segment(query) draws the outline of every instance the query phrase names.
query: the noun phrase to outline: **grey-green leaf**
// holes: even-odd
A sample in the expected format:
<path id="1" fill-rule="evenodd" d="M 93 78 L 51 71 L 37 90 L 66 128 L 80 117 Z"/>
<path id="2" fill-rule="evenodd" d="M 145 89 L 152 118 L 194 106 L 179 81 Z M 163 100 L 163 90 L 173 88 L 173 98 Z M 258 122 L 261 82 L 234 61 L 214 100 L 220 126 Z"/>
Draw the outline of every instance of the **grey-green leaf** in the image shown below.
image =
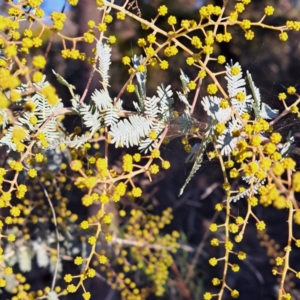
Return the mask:
<path id="1" fill-rule="evenodd" d="M 19 265 L 19 269 L 20 267 L 21 272 L 27 272 L 31 271 L 32 267 L 32 262 L 30 249 L 26 247 L 24 248 L 22 247 L 17 249 L 17 254 Z"/>
<path id="2" fill-rule="evenodd" d="M 74 85 L 69 84 L 61 75 L 57 73 L 52 69 L 53 74 L 55 75 L 59 83 L 61 83 L 61 84 L 66 86 L 70 89 L 72 89 L 70 90 L 76 89 Z"/>
<path id="3" fill-rule="evenodd" d="M 59 298 L 56 292 L 55 291 L 51 291 L 47 293 L 47 299 L 50 300 L 59 300 Z"/>
<path id="4" fill-rule="evenodd" d="M 48 258 L 47 252 L 45 248 L 42 244 L 37 241 L 35 241 L 31 244 L 33 244 L 33 248 L 36 254 L 37 263 L 39 267 L 47 267 L 49 263 L 49 256 Z"/>
<path id="5" fill-rule="evenodd" d="M 274 119 L 279 115 L 279 111 L 275 109 L 273 109 L 268 105 L 264 103 L 262 103 L 260 112 L 260 116 L 264 119 Z"/>

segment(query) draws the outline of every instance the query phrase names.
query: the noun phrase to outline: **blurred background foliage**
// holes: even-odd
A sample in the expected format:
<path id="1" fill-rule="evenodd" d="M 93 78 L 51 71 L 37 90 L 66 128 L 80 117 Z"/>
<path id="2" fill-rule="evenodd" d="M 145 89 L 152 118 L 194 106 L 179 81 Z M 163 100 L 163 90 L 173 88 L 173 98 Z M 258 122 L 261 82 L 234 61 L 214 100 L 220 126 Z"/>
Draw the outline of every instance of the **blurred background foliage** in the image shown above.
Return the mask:
<path id="1" fill-rule="evenodd" d="M 171 162 L 171 169 L 163 174 L 154 178 L 152 183 L 141 181 L 139 185 L 144 185 L 144 192 L 158 215 L 169 206 L 174 210 L 174 218 L 167 231 L 178 230 L 181 234 L 181 242 L 192 247 L 191 251 L 180 250 L 175 256 L 175 262 L 171 267 L 167 293 L 159 299 L 192 300 L 200 299 L 204 289 L 213 292 L 211 281 L 221 270 L 221 266 L 213 268 L 207 263 L 210 256 L 220 256 L 219 249 L 210 247 L 210 241 L 215 235 L 209 232 L 208 227 L 213 222 L 223 221 L 223 213 L 216 213 L 214 209 L 215 204 L 223 200 L 224 194 L 221 187 L 222 175 L 216 163 L 206 160 L 202 168 L 193 179 L 182 196 L 178 199 L 178 193 L 192 165 L 183 163 L 187 155 L 180 142 L 179 137 L 163 148 L 162 157 Z M 282 105 L 277 99 L 277 94 L 290 85 L 300 85 L 300 37 L 298 32 L 290 32 L 288 42 L 282 43 L 275 32 L 254 27 L 255 37 L 253 41 L 246 41 L 242 30 L 236 26 L 229 29 L 234 38 L 230 43 L 222 43 L 216 54 L 224 54 L 228 61 L 239 62 L 244 70 L 249 70 L 255 83 L 261 92 L 263 101 L 269 104 L 272 108 L 282 109 Z M 248 225 L 243 242 L 237 245 L 234 250 L 247 252 L 247 260 L 240 263 L 241 269 L 238 273 L 228 272 L 228 285 L 240 291 L 240 300 L 260 299 L 269 300 L 276 299 L 278 283 L 272 273 L 273 258 L 285 241 L 287 230 L 280 225 L 285 223 L 287 212 L 269 208 L 258 207 L 256 214 L 266 221 L 268 232 L 258 237 L 254 223 Z M 57 83 L 51 71 L 53 69 L 64 77 L 67 81 L 75 86 L 78 94 L 83 93 L 91 71 L 91 66 L 86 62 L 62 59 L 61 54 L 62 44 L 58 38 L 46 31 L 43 37 L 43 49 L 35 50 L 42 53 L 46 51 L 51 40 L 51 47 L 48 54 L 46 73 L 50 82 L 57 87 L 58 94 L 67 104 L 69 97 L 67 89 Z M 143 54 L 142 49 L 137 46 L 137 39 L 147 34 L 136 21 L 127 18 L 124 22 L 114 21 L 109 27 L 109 33 L 117 36 L 117 42 L 113 47 L 112 53 L 111 78 L 111 95 L 116 96 L 128 78 L 128 71 L 120 61 L 124 55 Z M 169 13 L 176 16 L 179 24 L 182 19 L 193 19 L 198 20 L 200 7 L 209 3 L 222 6 L 223 1 L 187 0 L 137 0 L 138 6 L 143 18 L 150 20 L 155 17 L 158 6 L 164 4 L 169 8 Z M 267 23 L 273 25 L 285 24 L 286 19 L 299 20 L 300 10 L 300 0 L 252 0 L 243 15 L 245 19 L 258 20 L 262 17 L 264 6 L 271 5 L 275 6 L 275 14 L 267 19 Z M 152 96 L 160 83 L 171 84 L 174 89 L 180 89 L 179 68 L 192 78 L 198 71 L 187 66 L 185 60 L 186 56 L 181 54 L 169 59 L 170 68 L 163 72 L 158 66 L 148 70 L 148 95 Z M 93 0 L 80 0 L 78 5 L 72 9 L 65 7 L 68 19 L 62 32 L 69 36 L 80 36 L 88 30 L 87 22 L 91 19 L 99 21 L 100 15 Z M 98 283 L 90 285 L 91 299 L 112 300 L 119 299 L 118 294 L 111 291 L 100 279 Z M 285 135 L 291 130 L 297 134 L 300 122 L 289 115 L 279 123 L 279 131 Z M 289 290 L 295 299 L 300 299 L 300 284 L 290 277 Z M 241 200 L 233 205 L 233 213 L 243 216 L 246 210 L 246 203 Z M 84 43 L 77 46 L 79 50 L 91 57 L 93 45 Z M 195 117 L 201 121 L 206 118 L 199 104 L 195 111 Z M 90 87 L 89 96 L 99 85 L 99 78 L 96 74 Z M 122 150 L 110 148 L 111 160 L 117 160 Z M 164 18 L 159 18 L 157 25 L 168 31 L 169 27 Z M 68 117 L 66 125 L 71 131 L 77 121 Z M 290 264 L 296 269 L 300 269 L 300 260 L 296 258 L 300 251 L 294 255 L 295 262 Z M 130 104 L 134 95 L 124 94 L 122 98 Z M 64 1 L 56 1 L 55 8 L 61 10 L 64 6 Z M 209 82 L 204 81 L 199 97 L 205 96 L 205 87 Z M 73 199 L 69 205 L 72 211 L 72 202 L 79 204 L 79 199 Z M 76 295 L 68 295 L 65 299 L 77 299 Z M 116 0 L 115 4 L 123 4 L 122 0 Z M 229 0 L 229 5 L 234 6 L 235 1 Z M 87 210 L 81 210 L 81 214 L 88 214 Z M 231 299 L 227 293 L 224 299 Z M 48 280 L 43 275 L 40 280 Z M 137 10 L 133 8 L 132 13 L 136 14 Z M 194 268 L 189 267 L 195 262 Z M 157 299 L 153 296 L 148 299 Z M 40 287 L 40 282 L 35 283 Z M 222 233 L 218 233 L 220 239 Z M 52 10 L 51 4 L 48 8 Z"/>

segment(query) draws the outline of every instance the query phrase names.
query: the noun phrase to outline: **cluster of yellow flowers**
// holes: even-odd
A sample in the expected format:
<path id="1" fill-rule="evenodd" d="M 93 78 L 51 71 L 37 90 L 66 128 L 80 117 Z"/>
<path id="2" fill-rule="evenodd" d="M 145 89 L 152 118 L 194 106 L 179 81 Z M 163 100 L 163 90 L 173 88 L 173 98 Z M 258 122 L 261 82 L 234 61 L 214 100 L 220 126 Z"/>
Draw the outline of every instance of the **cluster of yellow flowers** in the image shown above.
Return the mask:
<path id="1" fill-rule="evenodd" d="M 163 159 L 157 143 L 158 134 L 152 130 L 148 136 L 155 146 L 149 155 L 133 154 L 122 154 L 122 162 L 111 167 L 108 150 L 110 137 L 105 126 L 93 136 L 93 142 L 87 142 L 81 147 L 71 150 L 69 164 L 61 163 L 57 174 L 46 171 L 39 172 L 47 162 L 47 155 L 42 151 L 50 145 L 46 132 L 37 127 L 39 117 L 43 112 L 37 110 L 30 97 L 25 100 L 19 89 L 22 81 L 26 81 L 30 89 L 43 80 L 43 70 L 48 62 L 43 55 L 33 56 L 31 68 L 27 64 L 26 55 L 43 44 L 42 35 L 45 30 L 53 31 L 63 42 L 62 58 L 88 60 L 93 65 L 97 57 L 88 57 L 76 48 L 78 42 L 93 43 L 99 40 L 114 44 L 117 39 L 115 35 L 106 36 L 110 24 L 132 18 L 139 22 L 144 30 L 149 30 L 148 35 L 137 39 L 137 44 L 145 53 L 145 60 L 137 66 L 132 64 L 129 56 L 123 56 L 122 61 L 128 68 L 130 76 L 122 91 L 135 92 L 134 74 L 147 72 L 147 67 L 159 66 L 162 70 L 167 70 L 173 57 L 185 51 L 185 61 L 189 67 L 197 69 L 196 76 L 186 84 L 187 89 L 194 91 L 203 78 L 211 78 L 206 90 L 209 95 L 223 94 L 219 108 L 224 109 L 233 106 L 217 77 L 225 72 L 213 73 L 210 63 L 225 64 L 226 57 L 218 54 L 218 44 L 231 42 L 235 38 L 229 31 L 230 26 L 236 25 L 243 29 L 245 40 L 252 40 L 255 36 L 253 26 L 278 31 L 280 41 L 288 41 L 287 30 L 300 31 L 300 22 L 288 20 L 284 26 L 273 26 L 263 23 L 264 19 L 274 13 L 273 6 L 266 6 L 259 22 L 243 19 L 242 14 L 251 0 L 237 1 L 232 10 L 225 15 L 226 8 L 209 4 L 199 8 L 199 19 L 184 19 L 179 22 L 176 16 L 168 14 L 168 7 L 163 5 L 158 8 L 156 17 L 150 22 L 115 4 L 111 1 L 95 0 L 103 15 L 98 25 L 93 19 L 87 22 L 88 29 L 82 37 L 70 38 L 60 33 L 67 18 L 63 12 L 52 12 L 50 17 L 53 22 L 52 27 L 43 22 L 44 11 L 40 7 L 43 0 L 27 0 L 22 5 L 8 1 L 8 16 L 0 16 L 0 46 L 5 56 L 0 59 L 0 111 L 7 111 L 8 121 L 0 112 L 0 126 L 9 125 L 0 135 L 2 137 L 9 132 L 18 157 L 8 160 L 7 169 L 0 167 L 0 181 L 1 187 L 0 208 L 8 210 L 0 222 L 1 236 L 8 243 L 15 242 L 23 234 L 26 241 L 31 240 L 30 231 L 24 224 L 35 225 L 53 219 L 59 225 L 59 229 L 68 230 L 73 227 L 79 217 L 67 209 L 68 199 L 63 194 L 76 187 L 84 192 L 80 202 L 86 207 L 96 207 L 96 213 L 79 223 L 83 233 L 82 240 L 88 244 L 90 251 L 85 257 L 79 255 L 72 257 L 75 265 L 83 267 L 79 275 L 65 274 L 64 281 L 68 284 L 64 291 L 58 286 L 53 290 L 60 295 L 76 292 L 79 288 L 83 288 L 82 298 L 88 300 L 93 296 L 85 290 L 84 280 L 95 277 L 98 269 L 106 273 L 108 284 L 120 290 L 123 299 L 134 300 L 145 299 L 151 291 L 158 297 L 164 294 L 169 274 L 168 268 L 174 263 L 172 255 L 179 247 L 177 230 L 165 235 L 161 230 L 172 221 L 172 209 L 163 210 L 162 216 L 152 215 L 143 208 L 136 208 L 143 194 L 142 183 L 136 181 L 139 175 L 146 174 L 150 180 L 153 175 L 170 168 L 170 162 Z M 250 178 L 250 189 L 247 197 L 248 209 L 246 217 L 230 215 L 230 203 L 216 205 L 216 211 L 227 211 L 224 224 L 211 224 L 209 229 L 213 232 L 225 227 L 225 239 L 212 238 L 211 243 L 213 247 L 223 247 L 224 257 L 210 257 L 209 264 L 214 267 L 221 261 L 234 272 L 240 271 L 239 265 L 230 263 L 229 255 L 233 254 L 240 260 L 246 259 L 246 252 L 233 252 L 234 244 L 242 241 L 247 223 L 253 216 L 258 231 L 264 231 L 267 225 L 255 215 L 253 208 L 259 204 L 289 211 L 289 221 L 300 225 L 300 213 L 297 207 L 294 192 L 300 192 L 300 172 L 294 172 L 297 163 L 290 157 L 283 157 L 281 150 L 282 137 L 279 132 L 272 132 L 272 124 L 263 119 L 252 120 L 248 113 L 236 116 L 243 124 L 242 128 L 233 132 L 233 136 L 240 139 L 225 162 L 217 149 L 208 153 L 209 158 L 219 158 L 223 170 L 224 180 L 223 187 L 228 197 L 246 192 L 243 186 L 236 191 L 232 190 L 231 182 L 245 175 Z M 99 244 L 117 242 L 112 230 L 116 217 L 126 217 L 125 197 L 132 206 L 122 241 L 131 242 L 128 252 L 120 246 L 116 264 L 123 270 L 118 273 L 114 271 L 109 251 L 99 248 Z M 23 276 L 15 273 L 15 277 L 21 284 L 13 290 L 13 300 L 38 297 L 45 298 L 51 290 L 48 286 L 44 291 L 29 292 L 30 288 Z M 27 127 L 15 123 L 14 116 L 9 106 L 22 101 L 26 102 L 24 106 L 25 112 L 31 113 Z M 273 273 L 282 273 L 283 280 L 289 271 L 299 276 L 288 264 L 292 243 L 288 243 L 285 253 L 275 257 L 275 264 L 284 269 Z M 289 106 L 285 102 L 288 96 L 297 95 L 295 87 L 289 87 L 286 92 L 278 95 L 285 108 L 284 114 L 293 113 L 299 117 L 298 107 L 299 99 Z M 60 102 L 55 88 L 50 84 L 36 91 L 45 98 L 52 108 Z M 130 277 L 130 272 L 138 270 L 146 274 L 153 283 L 154 288 L 140 288 Z M 213 286 L 221 285 L 218 298 L 228 289 L 233 299 L 239 297 L 239 291 L 228 286 L 225 271 L 223 278 L 213 278 Z M 56 199 L 57 205 L 51 214 L 42 198 Z M 221 136 L 227 128 L 222 121 L 215 125 L 215 137 Z M 166 18 L 170 31 L 164 31 L 155 22 L 160 18 Z M 247 98 L 244 92 L 238 92 L 234 98 L 241 103 Z M 29 25 L 21 35 L 19 22 L 27 19 Z M 182 141 L 186 151 L 190 151 L 192 146 L 186 136 Z M 4 233 L 6 226 L 12 226 L 21 234 Z M 32 25 L 35 21 L 43 27 L 38 34 L 34 33 Z M 94 153 L 100 146 L 100 140 L 105 144 L 105 154 Z M 236 77 L 241 71 L 239 67 L 233 66 L 229 72 Z M 14 270 L 6 265 L 1 274 L 11 275 Z M 300 243 L 290 229 L 289 235 L 298 248 Z M 74 129 L 71 141 L 83 131 L 79 127 Z M 119 215 L 110 211 L 112 204 L 120 209 Z M 289 294 L 281 287 L 279 293 L 287 300 Z M 0 275 L 0 287 L 6 286 L 6 280 Z M 67 40 L 74 42 L 72 50 L 66 47 Z M 264 180 L 268 182 L 257 187 L 258 197 L 254 185 Z M 214 296 L 206 291 L 203 298 L 209 300 Z M 4 248 L 0 248 L 0 260 L 4 261 Z M 78 0 L 68 0 L 69 5 L 78 5 Z M 60 151 L 66 150 L 66 144 L 60 143 Z M 262 133 L 268 133 L 267 141 L 262 140 Z M 26 180 L 20 184 L 21 176 L 26 176 Z M 60 253 L 51 256 L 55 260 Z"/>

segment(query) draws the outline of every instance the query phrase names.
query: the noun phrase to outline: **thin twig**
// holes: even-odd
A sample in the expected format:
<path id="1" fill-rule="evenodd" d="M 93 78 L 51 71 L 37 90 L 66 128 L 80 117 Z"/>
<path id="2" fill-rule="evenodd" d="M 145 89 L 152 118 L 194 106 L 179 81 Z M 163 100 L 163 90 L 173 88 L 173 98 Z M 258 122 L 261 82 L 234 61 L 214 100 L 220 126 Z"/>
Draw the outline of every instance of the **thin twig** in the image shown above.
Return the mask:
<path id="1" fill-rule="evenodd" d="M 59 244 L 59 233 L 57 227 L 57 223 L 56 214 L 52 203 L 49 197 L 49 195 L 45 187 L 38 177 L 39 184 L 41 185 L 41 186 L 46 197 L 52 212 L 53 218 L 53 222 L 55 227 L 56 237 L 57 246 L 56 249 L 56 259 L 55 270 L 53 276 L 52 284 L 51 287 L 51 291 L 53 291 L 55 286 L 55 282 L 57 277 L 59 260 L 60 245 Z"/>
<path id="2" fill-rule="evenodd" d="M 188 269 L 186 277 L 184 281 L 185 284 L 187 284 L 193 276 L 194 272 L 194 270 L 198 261 L 199 257 L 201 253 L 205 243 L 210 233 L 209 227 L 207 227 L 207 228 L 202 238 L 202 239 L 197 248 L 193 259 L 191 264 L 188 267 Z M 214 223 L 219 215 L 220 212 L 216 211 L 213 217 L 210 222 L 211 224 Z"/>
<path id="3" fill-rule="evenodd" d="M 200 77 L 199 79 L 195 95 L 193 101 L 190 111 L 191 116 L 192 115 L 194 111 L 195 107 L 200 91 L 202 83 L 202 79 Z"/>
<path id="4" fill-rule="evenodd" d="M 47 58 L 51 49 L 53 43 L 55 31 L 53 31 L 50 38 L 45 54 L 44 57 L 47 61 Z M 61 10 L 61 14 L 62 12 L 63 14 L 66 7 L 66 3 L 67 1 L 65 0 L 64 4 Z"/>
<path id="5" fill-rule="evenodd" d="M 173 249 L 175 247 L 166 247 L 159 244 L 149 244 L 132 240 L 123 239 L 115 237 L 114 237 L 112 241 L 114 243 L 122 245 L 127 245 L 134 246 L 138 247 L 145 248 L 160 250 L 164 249 L 169 250 Z M 195 251 L 193 247 L 186 245 L 180 245 L 179 248 L 185 251 L 189 252 L 193 252 Z"/>
<path id="6" fill-rule="evenodd" d="M 132 0 L 128 5 L 127 10 L 132 9 L 130 10 L 135 10 L 137 11 L 137 15 L 138 17 L 142 17 L 142 14 L 140 8 L 139 8 L 137 0 Z"/>
<path id="7" fill-rule="evenodd" d="M 53 43 L 54 37 L 54 33 L 53 31 L 50 37 L 50 40 L 47 47 L 44 57 L 46 59 L 46 61 L 48 56 Z"/>
<path id="8" fill-rule="evenodd" d="M 39 132 L 44 128 L 45 128 L 48 123 L 50 122 L 53 117 L 60 115 L 74 114 L 75 113 L 73 109 L 74 108 L 63 108 L 59 109 L 51 113 L 50 115 L 45 121 L 41 127 L 40 126 Z"/>
<path id="9" fill-rule="evenodd" d="M 209 196 L 218 186 L 222 186 L 221 185 L 220 183 L 213 183 L 213 184 L 206 188 L 204 193 L 201 195 L 199 199 L 202 200 Z"/>
<path id="10" fill-rule="evenodd" d="M 119 100 L 121 96 L 124 92 L 126 88 L 129 83 L 133 78 L 135 74 L 133 74 L 135 73 L 131 74 L 129 78 L 123 86 L 120 91 L 116 98 L 114 100 L 114 107 L 116 107 Z"/>
<path id="11" fill-rule="evenodd" d="M 83 94 L 82 93 L 82 97 L 80 99 L 79 104 L 81 105 L 83 102 L 86 96 L 89 89 L 90 85 L 92 81 L 92 79 L 96 69 L 97 55 L 95 59 L 96 61 L 94 65 L 93 64 L 93 69 L 90 74 L 86 87 Z"/>

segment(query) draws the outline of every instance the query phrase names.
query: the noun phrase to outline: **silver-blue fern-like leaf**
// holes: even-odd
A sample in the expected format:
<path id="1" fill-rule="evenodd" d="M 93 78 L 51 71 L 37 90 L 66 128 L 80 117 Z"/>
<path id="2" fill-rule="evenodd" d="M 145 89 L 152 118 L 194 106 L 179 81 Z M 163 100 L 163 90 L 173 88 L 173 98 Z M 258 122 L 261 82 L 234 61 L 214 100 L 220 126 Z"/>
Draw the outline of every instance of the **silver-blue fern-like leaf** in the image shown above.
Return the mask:
<path id="1" fill-rule="evenodd" d="M 118 114 L 119 110 L 118 108 L 113 106 L 113 101 L 110 97 L 107 91 L 103 89 L 99 90 L 95 90 L 91 97 L 91 101 L 89 105 L 81 104 L 79 108 L 79 112 L 84 121 L 84 123 L 87 127 L 91 128 L 91 135 L 99 129 L 103 123 L 107 126 L 112 126 L 116 124 L 119 118 Z"/>
<path id="2" fill-rule="evenodd" d="M 135 90 L 136 94 L 138 98 L 141 111 L 145 110 L 144 109 L 144 103 L 143 103 L 146 98 L 147 91 L 146 89 L 147 73 L 147 69 L 145 65 L 145 71 L 143 72 L 137 72 L 136 75 L 135 74 L 138 83 L 138 87 Z M 135 54 L 132 58 L 132 62 L 135 69 L 136 68 L 140 65 L 142 65 L 145 59 L 142 55 L 139 57 L 136 55 Z"/>
<path id="3" fill-rule="evenodd" d="M 243 126 L 237 118 L 232 118 L 228 123 L 227 127 L 222 134 L 218 137 L 217 141 L 217 145 L 216 147 L 221 150 L 221 155 L 227 155 L 231 153 L 234 149 L 235 148 L 237 143 L 240 138 L 235 137 L 233 136 L 233 132 L 234 130 L 238 130 Z"/>
<path id="4" fill-rule="evenodd" d="M 202 144 L 202 142 L 198 143 L 195 143 L 192 147 L 192 148 L 189 153 L 186 159 L 185 158 L 185 163 L 187 163 L 195 161 L 195 159 L 196 159 L 199 152 L 200 148 Z"/>
<path id="5" fill-rule="evenodd" d="M 89 135 L 93 135 L 101 126 L 101 116 L 98 110 L 96 109 L 92 111 L 92 107 L 91 106 L 84 103 L 82 103 L 80 109 L 80 113 L 84 122 L 85 126 L 86 126 L 91 130 L 91 134 Z"/>
<path id="6" fill-rule="evenodd" d="M 186 94 L 190 92 L 190 90 L 187 85 L 188 85 L 188 84 L 190 81 L 189 77 L 181 70 L 183 69 L 180 69 L 180 79 L 181 81 L 184 94 Z"/>
<path id="7" fill-rule="evenodd" d="M 260 113 L 260 117 L 264 119 L 275 119 L 279 114 L 279 110 L 273 109 L 267 104 L 263 102 L 261 106 Z"/>
<path id="8" fill-rule="evenodd" d="M 78 114 L 80 114 L 80 107 L 81 105 L 79 103 L 80 100 L 80 96 L 79 95 L 75 95 L 75 97 L 71 99 L 71 103 L 73 111 L 77 113 Z"/>
<path id="9" fill-rule="evenodd" d="M 104 124 L 107 126 L 113 126 L 117 123 L 119 119 L 119 115 L 118 114 L 119 110 L 112 106 L 111 107 L 106 109 L 104 113 Z"/>
<path id="10" fill-rule="evenodd" d="M 210 143 L 211 142 L 214 135 L 216 122 L 214 120 L 208 129 L 205 134 L 205 138 L 203 140 L 199 150 L 197 154 L 195 154 L 196 157 L 191 171 L 190 172 L 190 173 L 181 189 L 180 188 L 179 197 L 183 193 L 185 188 L 198 170 L 199 170 L 202 165 L 204 155 L 207 147 Z"/>
<path id="11" fill-rule="evenodd" d="M 2 275 L 4 280 L 6 280 L 6 284 L 4 288 L 5 290 L 6 291 L 12 294 L 14 294 L 15 289 L 19 286 L 19 281 L 18 281 L 13 273 L 11 274 L 5 274 L 5 273 Z"/>
<path id="12" fill-rule="evenodd" d="M 156 147 L 156 142 L 148 137 L 145 138 L 141 139 L 139 146 L 139 151 L 143 152 L 146 154 L 152 150 Z M 156 133 L 158 137 L 159 140 L 163 132 L 166 126 L 167 125 L 163 122 L 161 121 L 157 121 L 155 122 L 154 122 L 152 127 L 151 130 L 152 131 Z"/>
<path id="13" fill-rule="evenodd" d="M 111 143 L 116 145 L 116 147 L 121 146 L 121 147 L 126 146 L 126 147 L 135 146 L 139 145 L 140 139 L 147 137 L 150 132 L 153 126 L 153 121 L 150 117 L 146 117 L 137 115 L 132 115 L 127 118 L 120 120 L 115 126 L 111 127 L 109 134 L 113 137 Z"/>
<path id="14" fill-rule="evenodd" d="M 247 95 L 246 88 L 246 82 L 241 72 L 237 75 L 232 75 L 231 73 L 231 69 L 234 65 L 235 66 L 239 67 L 241 71 L 241 67 L 239 63 L 235 63 L 235 64 L 231 66 L 228 63 L 225 67 L 227 71 L 226 74 L 225 78 L 227 81 L 227 87 L 230 100 L 233 106 L 239 115 L 241 115 L 244 113 L 248 112 L 248 107 L 250 106 L 248 105 L 252 103 L 252 97 L 251 95 Z M 242 92 L 246 95 L 246 99 L 243 101 L 238 101 L 235 97 L 238 92 Z"/>
<path id="15" fill-rule="evenodd" d="M 52 119 L 48 120 L 46 126 L 40 131 L 45 133 L 46 138 L 48 142 L 48 144 L 51 144 L 59 138 L 61 133 L 58 129 L 57 117 L 53 117 Z M 36 145 L 41 146 L 41 142 L 39 140 Z"/>
<path id="16" fill-rule="evenodd" d="M 146 97 L 146 99 L 144 101 L 144 105 L 145 109 L 144 113 L 147 115 L 155 118 L 158 117 L 158 116 L 160 112 L 159 108 L 159 104 L 160 98 L 156 96 L 152 96 L 154 97 Z"/>
<path id="17" fill-rule="evenodd" d="M 38 128 L 35 124 L 34 126 L 30 121 L 30 118 L 36 115 L 33 113 L 25 112 L 25 113 L 21 115 L 23 116 L 18 117 L 18 122 L 24 126 L 23 128 L 26 127 L 24 128 L 28 127 L 28 128 L 31 132 L 35 132 Z"/>
<path id="18" fill-rule="evenodd" d="M 254 82 L 250 73 L 247 70 L 246 74 L 252 94 L 254 100 L 253 103 L 253 109 L 256 121 L 257 120 L 262 116 L 260 116 L 261 98 L 259 89 L 255 86 Z"/>
<path id="19" fill-rule="evenodd" d="M 194 122 L 194 118 L 190 115 L 188 111 L 185 111 L 179 118 L 179 129 L 182 134 L 187 134 L 193 126 Z"/>
<path id="20" fill-rule="evenodd" d="M 3 146 L 7 146 L 8 148 L 8 150 L 14 150 L 15 152 L 16 148 L 16 144 L 12 142 L 13 132 L 13 127 L 9 127 L 11 128 L 8 128 L 7 132 L 0 140 L 0 145 Z"/>
<path id="21" fill-rule="evenodd" d="M 231 153 L 236 145 L 237 141 L 237 139 L 233 137 L 231 132 L 227 129 L 225 129 L 223 133 L 218 137 L 217 142 L 217 146 L 215 146 L 219 149 L 221 149 L 221 155 L 227 155 Z"/>
<path id="22" fill-rule="evenodd" d="M 91 99 L 95 104 L 99 111 L 109 109 L 113 106 L 112 100 L 109 95 L 105 90 L 101 89 L 102 90 L 95 90 L 92 95 L 91 98 Z"/>
<path id="23" fill-rule="evenodd" d="M 230 197 L 227 201 L 231 202 L 231 201 L 235 202 L 245 197 L 249 197 L 248 196 L 257 194 L 258 192 L 259 187 L 263 185 L 266 181 L 266 179 L 264 179 L 260 180 L 251 176 L 244 176 L 243 175 L 242 180 L 249 185 L 251 185 L 251 188 L 248 188 L 246 189 L 242 192 L 237 194 L 237 195 Z"/>
<path id="24" fill-rule="evenodd" d="M 251 188 L 251 189 L 249 188 L 242 192 L 237 194 L 237 195 L 231 197 L 226 200 L 226 201 L 231 202 L 235 202 L 245 197 L 247 197 L 254 194 L 257 194 L 258 192 L 259 187 L 263 184 L 261 183 L 257 183 L 259 184 L 254 184 Z"/>
<path id="25" fill-rule="evenodd" d="M 116 100 L 116 96 L 114 99 L 114 107 L 118 109 L 118 110 L 122 110 L 123 108 L 123 100 L 119 98 L 117 102 Z"/>
<path id="26" fill-rule="evenodd" d="M 96 48 L 98 59 L 98 70 L 102 79 L 102 84 L 106 86 L 108 86 L 109 82 L 109 77 L 110 77 L 108 73 L 111 62 L 111 49 L 108 44 L 103 44 L 103 43 L 99 41 L 97 44 Z"/>
<path id="27" fill-rule="evenodd" d="M 58 139 L 49 145 L 47 149 L 56 149 L 59 145 L 63 144 L 67 146 L 69 148 L 79 148 L 91 139 L 92 136 L 90 135 L 91 134 L 87 135 L 83 134 L 85 135 L 77 136 L 77 135 L 72 137 L 70 136 L 65 136 Z"/>
<path id="28" fill-rule="evenodd" d="M 37 92 L 29 99 L 35 104 L 35 108 L 34 113 L 38 119 L 37 124 L 38 127 L 44 126 L 41 132 L 44 132 L 47 140 L 49 144 L 56 140 L 58 137 L 59 139 L 59 133 L 57 129 L 57 120 L 58 116 L 52 115 L 58 110 L 63 108 L 64 107 L 62 102 L 60 98 L 55 106 L 51 106 L 48 101 L 43 95 L 38 92 Z M 51 119 L 50 118 L 49 120 L 50 116 L 52 116 Z"/>
<path id="29" fill-rule="evenodd" d="M 204 98 L 203 96 L 201 103 L 208 116 L 217 121 L 220 123 L 223 123 L 228 120 L 231 113 L 231 109 L 229 105 L 227 108 L 223 109 L 220 106 L 220 101 L 223 99 L 216 96 L 205 96 Z"/>
<path id="30" fill-rule="evenodd" d="M 142 99 L 146 94 L 146 89 L 147 71 L 143 72 L 137 72 L 136 75 L 137 80 L 140 88 Z M 135 54 L 132 58 L 132 62 L 135 69 L 136 68 L 140 65 L 142 65 L 145 59 L 142 55 L 139 57 L 136 55 Z M 146 70 L 147 70 L 146 66 L 145 69 Z"/>
<path id="31" fill-rule="evenodd" d="M 47 300 L 59 300 L 59 296 L 58 295 L 55 291 L 51 291 L 47 293 Z"/>
<path id="32" fill-rule="evenodd" d="M 135 109 L 138 113 L 142 113 L 142 108 L 141 110 L 140 104 L 134 101 L 133 100 L 133 105 Z"/>
<path id="33" fill-rule="evenodd" d="M 171 118 L 172 120 L 173 114 L 173 110 L 172 106 L 174 102 L 173 95 L 173 93 L 170 85 L 165 88 L 164 85 L 160 85 L 162 86 L 158 86 L 157 91 L 158 96 L 159 100 L 158 105 L 160 114 L 162 119 L 163 119 L 167 124 Z"/>
<path id="34" fill-rule="evenodd" d="M 2 129 L 5 129 L 9 123 L 8 111 L 5 109 L 0 109 L 0 115 L 2 118 L 2 122 L 0 126 L 0 129 L 2 126 Z"/>
<path id="35" fill-rule="evenodd" d="M 37 114 L 38 120 L 39 118 L 38 125 L 42 123 L 53 113 L 57 110 L 63 108 L 63 104 L 61 99 L 58 99 L 58 102 L 54 105 L 53 106 L 49 104 L 48 100 L 39 92 L 37 92 L 27 100 L 30 101 L 34 102 L 35 106 L 35 111 L 39 112 L 39 114 Z"/>
<path id="36" fill-rule="evenodd" d="M 7 132 L 0 140 L 0 144 L 3 144 L 9 147 L 9 149 L 14 150 L 15 150 L 14 144 L 10 142 L 12 142 L 13 134 L 13 130 L 16 128 L 22 128 L 25 134 L 25 137 L 23 141 L 27 141 L 29 140 L 30 132 L 28 126 L 23 126 L 23 123 L 18 119 L 14 125 L 14 126 L 9 128 Z M 23 120 L 26 121 L 26 119 Z M 26 122 L 25 125 L 27 125 Z"/>
<path id="37" fill-rule="evenodd" d="M 275 109 L 273 109 L 268 105 L 265 103 L 261 101 L 260 91 L 259 90 L 255 85 L 251 75 L 247 70 L 247 78 L 252 92 L 253 100 L 254 98 L 253 105 L 253 109 L 255 117 L 256 120 L 260 118 L 267 119 L 274 119 L 279 115 L 279 111 Z"/>
<path id="38" fill-rule="evenodd" d="M 290 130 L 286 139 L 286 141 L 280 150 L 280 155 L 281 153 L 282 157 L 286 157 L 289 153 L 291 153 L 295 146 L 294 144 L 295 140 L 294 136 L 292 136 L 292 132 Z"/>
<path id="39" fill-rule="evenodd" d="M 30 248 L 28 247 L 17 247 L 16 250 L 16 254 L 19 265 L 20 270 L 23 272 L 27 272 L 31 271 L 32 267 L 32 254 L 33 254 Z"/>
<path id="40" fill-rule="evenodd" d="M 41 239 L 40 237 L 38 240 L 34 241 L 32 241 L 32 246 L 34 253 L 35 251 L 37 264 L 40 267 L 47 267 L 49 263 L 49 257 L 47 253 L 45 245 L 46 246 L 47 246 Z"/>
<path id="41" fill-rule="evenodd" d="M 191 107 L 191 105 L 189 103 L 186 95 L 181 93 L 180 91 L 177 91 L 177 94 L 180 101 L 184 103 L 185 107 L 185 110 L 189 110 Z"/>

